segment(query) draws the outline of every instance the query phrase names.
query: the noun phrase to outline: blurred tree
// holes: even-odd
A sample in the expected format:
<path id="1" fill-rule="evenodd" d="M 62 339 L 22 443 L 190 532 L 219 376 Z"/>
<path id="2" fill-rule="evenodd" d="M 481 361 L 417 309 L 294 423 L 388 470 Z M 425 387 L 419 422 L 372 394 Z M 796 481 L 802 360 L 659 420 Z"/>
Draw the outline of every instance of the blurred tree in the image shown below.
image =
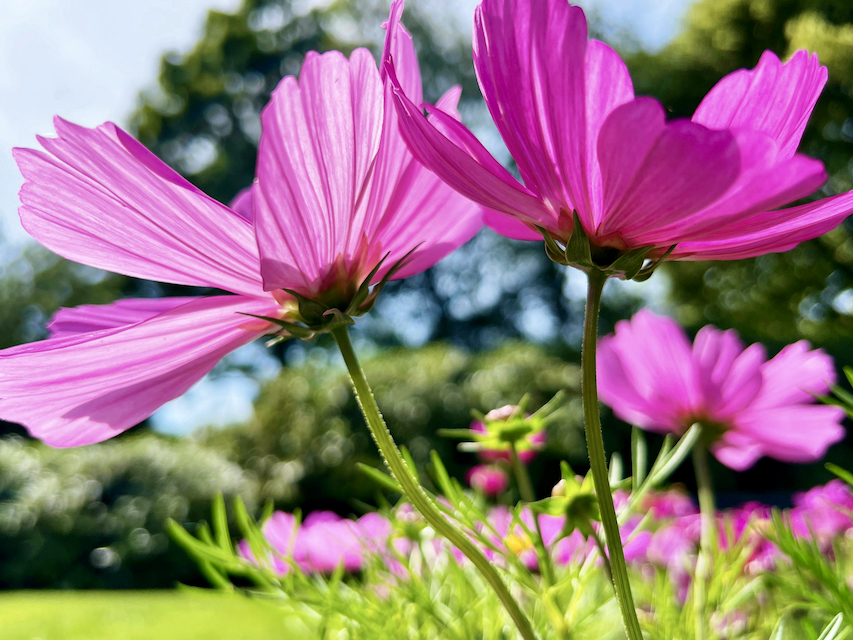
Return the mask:
<path id="1" fill-rule="evenodd" d="M 852 189 L 851 159 L 853 155 L 853 5 L 845 0 L 702 0 L 691 7 L 683 33 L 657 55 L 638 53 L 629 60 L 637 92 L 656 95 L 675 116 L 689 116 L 718 78 L 738 68 L 755 66 L 763 50 L 771 49 L 783 58 L 801 47 L 816 52 L 829 69 L 829 80 L 806 130 L 799 150 L 824 161 L 832 178 L 818 195 L 822 197 Z M 708 322 L 738 329 L 745 337 L 775 345 L 805 337 L 826 347 L 849 363 L 853 356 L 848 345 L 853 334 L 853 229 L 849 224 L 789 252 L 746 261 L 668 265 L 667 273 L 673 280 L 672 294 L 680 320 L 694 329 Z"/>
<path id="2" fill-rule="evenodd" d="M 477 461 L 473 454 L 456 451 L 457 442 L 436 436 L 438 428 L 468 428 L 473 408 L 483 412 L 519 401 L 525 392 L 531 395 L 531 409 L 537 409 L 561 390 L 570 390 L 559 418 L 549 427 L 546 451 L 531 467 L 531 475 L 544 496 L 559 479 L 559 460 L 566 459 L 583 468 L 586 458 L 581 428 L 578 367 L 531 345 L 510 342 L 499 349 L 475 354 L 440 343 L 417 349 L 389 349 L 363 363 L 389 427 L 399 444 L 407 447 L 421 470 L 428 466 L 430 451 L 437 450 L 451 474 L 459 478 Z M 201 439 L 215 450 L 229 452 L 232 459 L 260 479 L 262 500 L 269 499 L 286 508 L 332 508 L 346 513 L 356 501 L 373 502 L 379 487 L 356 468 L 357 461 L 379 467 L 383 466 L 357 404 L 347 372 L 324 361 L 309 360 L 302 365 L 283 369 L 279 377 L 264 387 L 256 406 L 256 415 L 250 423 L 208 432 Z M 314 359 L 322 353 L 314 350 Z"/>

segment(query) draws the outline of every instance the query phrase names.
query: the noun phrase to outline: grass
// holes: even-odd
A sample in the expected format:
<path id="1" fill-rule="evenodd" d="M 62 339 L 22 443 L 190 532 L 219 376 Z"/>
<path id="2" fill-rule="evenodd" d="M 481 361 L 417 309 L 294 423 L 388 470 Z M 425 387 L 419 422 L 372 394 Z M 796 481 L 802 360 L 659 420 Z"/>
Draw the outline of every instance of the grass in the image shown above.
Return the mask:
<path id="1" fill-rule="evenodd" d="M 0 639 L 12 640 L 241 640 L 248 637 L 254 640 L 302 640 L 309 637 L 300 621 L 283 619 L 281 610 L 260 600 L 220 593 L 177 590 L 171 591 L 87 592 L 57 591 L 31 592 L 11 592 L 0 594 Z"/>

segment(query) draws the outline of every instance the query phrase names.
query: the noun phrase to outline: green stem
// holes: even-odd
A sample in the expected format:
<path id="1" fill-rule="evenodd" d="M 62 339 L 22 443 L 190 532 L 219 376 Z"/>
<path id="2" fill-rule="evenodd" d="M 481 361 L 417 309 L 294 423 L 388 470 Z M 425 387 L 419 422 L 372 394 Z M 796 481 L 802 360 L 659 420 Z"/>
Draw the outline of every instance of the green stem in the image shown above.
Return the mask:
<path id="1" fill-rule="evenodd" d="M 602 292 L 607 276 L 600 272 L 593 270 L 589 275 L 588 291 L 585 314 L 582 350 L 582 392 L 585 432 L 592 474 L 611 564 L 613 582 L 625 629 L 629 640 L 642 640 L 643 636 L 635 610 L 618 524 L 611 492 L 599 412 L 596 373 L 596 354 L 598 323 Z"/>
<path id="2" fill-rule="evenodd" d="M 592 536 L 597 547 L 604 566 L 607 577 L 610 582 L 613 583 L 613 574 L 608 555 L 607 554 L 605 545 L 598 532 L 593 531 Z"/>
<path id="3" fill-rule="evenodd" d="M 338 345 L 351 377 L 357 397 L 368 426 L 381 453 L 391 472 L 413 505 L 433 528 L 461 551 L 480 572 L 493 589 L 513 620 L 524 640 L 536 640 L 531 624 L 495 569 L 483 554 L 464 533 L 447 520 L 421 487 L 413 474 L 415 470 L 409 470 L 384 421 L 362 368 L 353 349 L 346 325 L 333 329 L 332 334 Z"/>
<path id="4" fill-rule="evenodd" d="M 530 477 L 526 467 L 520 460 L 515 443 L 510 443 L 510 457 L 513 470 L 522 500 L 530 505 L 536 498 Z M 537 552 L 542 573 L 546 583 L 546 588 L 555 585 L 555 577 L 550 555 L 546 549 L 540 523 L 539 514 L 534 513 L 533 518 L 538 539 L 536 543 Z"/>
<path id="5" fill-rule="evenodd" d="M 704 640 L 707 636 L 706 622 L 707 618 L 707 590 L 711 567 L 710 561 L 716 547 L 715 516 L 715 503 L 712 480 L 708 463 L 708 452 L 704 438 L 700 438 L 693 449 L 693 459 L 696 478 L 700 510 L 701 526 L 700 546 L 693 584 L 693 588 L 695 619 L 695 634 L 697 640 Z"/>

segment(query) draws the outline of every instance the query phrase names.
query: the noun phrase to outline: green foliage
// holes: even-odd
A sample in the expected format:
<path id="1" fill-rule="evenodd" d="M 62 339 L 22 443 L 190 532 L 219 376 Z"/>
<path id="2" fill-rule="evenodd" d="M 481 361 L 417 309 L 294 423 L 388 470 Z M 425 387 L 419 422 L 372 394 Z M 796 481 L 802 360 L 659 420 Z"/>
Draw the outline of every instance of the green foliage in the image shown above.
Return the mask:
<path id="1" fill-rule="evenodd" d="M 436 436 L 438 429 L 468 428 L 472 408 L 483 412 L 519 401 L 524 392 L 530 393 L 532 409 L 540 407 L 561 390 L 573 390 L 560 413 L 561 419 L 550 421 L 545 452 L 531 467 L 532 474 L 547 490 L 560 479 L 546 475 L 545 466 L 556 458 L 582 462 L 585 456 L 580 421 L 579 377 L 577 367 L 547 353 L 540 347 L 511 343 L 491 352 L 474 354 L 439 343 L 417 350 L 392 349 L 364 362 L 366 374 L 373 387 L 379 406 L 396 440 L 410 451 L 418 468 L 425 465 L 433 448 L 446 461 L 450 474 L 459 478 L 476 460 L 472 454 L 456 452 L 454 442 Z M 230 452 L 231 457 L 260 478 L 262 500 L 270 499 L 285 507 L 350 509 L 354 501 L 372 502 L 377 486 L 357 469 L 359 463 L 382 467 L 353 395 L 349 379 L 344 369 L 308 363 L 298 367 L 289 367 L 263 389 L 256 405 L 256 416 L 249 424 L 206 433 L 206 443 Z"/>
<path id="2" fill-rule="evenodd" d="M 192 525 L 208 514 L 213 496 L 218 492 L 241 497 L 255 510 L 259 491 L 255 478 L 217 452 L 190 442 L 145 435 L 72 450 L 54 449 L 13 437 L 0 440 L 0 587 L 5 588 L 137 588 L 170 586 L 176 581 L 199 582 L 198 572 L 181 551 L 169 544 L 164 527 L 168 517 Z"/>
<path id="3" fill-rule="evenodd" d="M 224 638 L 262 640 L 309 640 L 310 635 L 301 632 L 304 628 L 297 618 L 283 619 L 280 610 L 257 600 L 189 589 L 180 591 L 110 592 L 51 591 L 3 593 L 0 597 L 0 621 L 4 640 L 149 640 L 208 640 Z"/>
<path id="4" fill-rule="evenodd" d="M 408 523 L 394 517 L 395 508 L 384 509 L 395 531 L 391 538 L 407 538 L 415 542 L 411 556 L 396 552 L 393 542 L 369 555 L 360 574 L 347 576 L 340 570 L 328 575 L 309 575 L 266 542 L 257 524 L 246 518 L 240 521 L 239 534 L 250 542 L 254 559 L 250 561 L 235 552 L 227 526 L 214 513 L 214 531 L 195 538 L 175 524 L 171 534 L 197 558 L 209 564 L 215 573 L 214 584 L 229 590 L 235 589 L 228 576 L 248 579 L 252 586 L 241 589 L 244 593 L 262 595 L 288 619 L 299 618 L 310 637 L 324 640 L 344 636 L 351 638 L 517 638 L 506 612 L 470 563 L 458 563 L 444 550 L 436 552 L 427 529 L 414 530 Z M 755 549 L 747 536 L 737 539 L 729 529 L 726 542 L 714 550 L 710 560 L 714 568 L 707 586 L 711 614 L 708 637 L 717 640 L 841 640 L 850 636 L 851 592 L 846 583 L 851 547 L 846 540 L 835 546 L 835 561 L 823 555 L 814 543 L 797 539 L 777 514 L 770 537 L 791 560 L 770 572 L 756 572 L 747 567 Z M 610 582 L 591 554 L 583 561 L 557 567 L 554 583 L 548 583 L 518 560 L 508 537 L 501 546 L 492 543 L 494 532 L 481 505 L 452 486 L 446 478 L 440 484 L 448 492 L 445 513 L 504 562 L 497 562 L 503 578 L 517 597 L 542 640 L 624 638 Z M 690 639 L 696 637 L 690 568 L 666 570 L 650 565 L 632 567 L 631 576 L 645 637 L 652 640 Z M 272 558 L 288 563 L 290 570 L 283 576 L 272 569 Z M 389 556 L 400 564 L 393 574 L 387 568 Z M 241 511 L 239 500 L 235 501 L 235 511 Z"/>

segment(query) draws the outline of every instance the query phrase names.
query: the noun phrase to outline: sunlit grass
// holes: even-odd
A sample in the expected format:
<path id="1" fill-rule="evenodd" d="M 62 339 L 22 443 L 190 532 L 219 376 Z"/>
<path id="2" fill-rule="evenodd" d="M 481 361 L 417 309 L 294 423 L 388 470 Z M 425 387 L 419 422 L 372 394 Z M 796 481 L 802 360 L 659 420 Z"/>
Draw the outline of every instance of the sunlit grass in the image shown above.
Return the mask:
<path id="1" fill-rule="evenodd" d="M 309 637 L 300 621 L 284 617 L 281 610 L 259 600 L 222 593 L 173 590 L 174 591 L 80 592 L 63 591 L 11 592 L 0 595 L 0 636 L 5 640 L 206 640 L 222 638 L 262 640 L 273 639 L 301 640 Z"/>

